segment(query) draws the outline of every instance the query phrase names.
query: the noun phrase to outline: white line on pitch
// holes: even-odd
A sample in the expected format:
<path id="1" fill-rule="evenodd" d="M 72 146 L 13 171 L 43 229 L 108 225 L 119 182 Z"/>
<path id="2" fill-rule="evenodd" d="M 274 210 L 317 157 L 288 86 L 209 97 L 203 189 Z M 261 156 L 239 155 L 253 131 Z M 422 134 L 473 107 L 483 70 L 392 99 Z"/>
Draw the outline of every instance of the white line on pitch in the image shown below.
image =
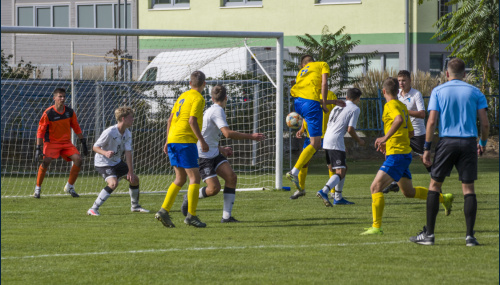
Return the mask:
<path id="1" fill-rule="evenodd" d="M 131 250 L 133 251 L 112 251 L 98 252 L 76 253 L 53 254 L 12 257 L 2 257 L 1 260 L 28 259 L 51 257 L 85 256 L 99 255 L 118 254 L 154 253 L 184 251 L 195 251 L 218 250 L 234 250 L 257 249 L 275 248 L 277 249 L 298 248 L 321 247 L 333 247 L 356 246 L 390 244 L 409 243 L 408 239 L 399 241 L 375 242 L 353 243 L 323 244 L 307 245 L 271 245 L 249 246 L 218 247 L 203 247 L 181 248 L 159 249 Z M 491 235 L 487 236 L 480 236 L 480 239 L 487 238 L 498 238 L 500 235 Z M 439 239 L 439 241 L 454 240 L 462 239 L 466 240 L 462 237 L 458 238 L 447 238 Z"/>

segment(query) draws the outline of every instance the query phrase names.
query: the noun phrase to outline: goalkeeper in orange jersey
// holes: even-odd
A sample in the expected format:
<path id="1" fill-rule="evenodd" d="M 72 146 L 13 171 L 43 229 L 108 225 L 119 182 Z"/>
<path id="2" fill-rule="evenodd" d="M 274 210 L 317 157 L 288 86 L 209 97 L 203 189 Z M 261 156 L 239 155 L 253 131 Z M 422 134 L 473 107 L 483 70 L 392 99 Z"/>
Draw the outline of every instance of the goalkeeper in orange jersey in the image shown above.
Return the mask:
<path id="1" fill-rule="evenodd" d="M 87 146 L 86 140 L 83 136 L 74 110 L 64 105 L 66 97 L 66 90 L 63 88 L 56 88 L 53 93 L 54 105 L 45 110 L 40 120 L 37 135 L 37 143 L 35 156 L 35 160 L 43 160 L 38 170 L 35 191 L 33 195 L 34 198 L 40 198 L 41 188 L 47 169 L 53 159 L 57 159 L 61 156 L 67 161 L 73 162 L 68 181 L 63 190 L 73 197 L 79 197 L 74 188 L 74 184 L 77 179 L 82 164 L 82 160 L 79 152 L 75 146 L 71 143 L 71 130 L 72 128 L 80 140 L 83 154 L 87 156 L 89 152 Z"/>

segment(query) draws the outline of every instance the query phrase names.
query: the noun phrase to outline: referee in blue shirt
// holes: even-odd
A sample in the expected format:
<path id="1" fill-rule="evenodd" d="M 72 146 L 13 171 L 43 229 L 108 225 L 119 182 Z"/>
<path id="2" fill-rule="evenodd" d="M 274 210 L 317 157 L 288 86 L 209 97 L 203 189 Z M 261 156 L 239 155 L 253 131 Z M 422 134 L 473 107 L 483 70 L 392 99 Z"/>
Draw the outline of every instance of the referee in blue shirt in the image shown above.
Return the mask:
<path id="1" fill-rule="evenodd" d="M 410 241 L 424 245 L 434 245 L 434 232 L 436 219 L 439 209 L 439 194 L 445 178 L 449 176 L 454 165 L 459 173 L 459 179 L 462 183 L 462 189 L 464 197 L 464 212 L 467 230 L 466 235 L 466 246 L 475 246 L 479 244 L 474 236 L 474 226 L 477 210 L 477 202 L 474 187 L 474 182 L 477 178 L 477 168 L 478 154 L 482 155 L 485 149 L 489 132 L 489 124 L 487 116 L 487 102 L 485 97 L 479 89 L 463 81 L 465 74 L 465 64 L 460 58 L 455 58 L 449 61 L 446 73 L 448 82 L 433 89 L 428 106 L 429 116 L 426 128 L 426 141 L 424 145 L 423 163 L 427 166 L 432 166 L 430 183 L 426 206 L 427 223 L 422 232 L 415 236 L 410 238 Z M 440 139 L 436 146 L 434 160 L 431 164 L 430 155 L 430 150 L 436 126 L 438 122 Z M 481 125 L 481 138 L 477 144 L 478 129 L 476 125 L 478 117 Z"/>

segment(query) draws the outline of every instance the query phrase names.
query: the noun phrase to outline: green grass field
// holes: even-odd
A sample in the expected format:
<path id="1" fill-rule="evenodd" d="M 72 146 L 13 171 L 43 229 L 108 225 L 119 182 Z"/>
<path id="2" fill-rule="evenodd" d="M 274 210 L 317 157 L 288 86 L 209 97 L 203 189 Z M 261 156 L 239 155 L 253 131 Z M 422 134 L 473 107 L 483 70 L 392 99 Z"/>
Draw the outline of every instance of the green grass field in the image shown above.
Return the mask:
<path id="1" fill-rule="evenodd" d="M 204 230 L 185 226 L 179 210 L 183 193 L 179 194 L 171 214 L 177 227 L 167 229 L 154 219 L 154 212 L 159 210 L 165 194 L 149 194 L 140 196 L 142 206 L 152 210 L 150 214 L 131 213 L 129 197 L 123 194 L 112 195 L 101 209 L 101 217 L 86 217 L 85 213 L 97 196 L 85 195 L 77 199 L 65 196 L 34 198 L 2 198 L 1 205 L 1 281 L 5 284 L 320 284 L 327 282 L 346 284 L 498 284 L 499 276 L 499 159 L 479 159 L 479 179 L 476 183 L 478 198 L 478 211 L 475 234 L 482 246 L 465 247 L 465 222 L 463 212 L 463 197 L 456 172 L 445 182 L 443 191 L 455 194 L 452 214 L 446 218 L 441 208 L 437 221 L 435 246 L 422 246 L 410 243 L 408 238 L 420 231 L 425 222 L 425 201 L 405 198 L 401 193 L 387 193 L 383 222 L 384 236 L 359 236 L 363 228 L 371 226 L 371 200 L 369 188 L 381 161 L 348 161 L 349 170 L 344 189 L 344 196 L 357 204 L 327 208 L 314 194 L 328 179 L 321 158 L 316 157 L 310 168 L 307 184 L 308 194 L 297 200 L 288 199 L 292 192 L 278 191 L 238 192 L 233 214 L 242 223 L 234 224 L 221 224 L 223 194 L 199 201 L 198 216 L 209 225 Z M 429 178 L 421 164 L 416 159 L 411 167 L 415 185 L 428 186 Z M 285 186 L 292 186 L 285 179 Z"/>

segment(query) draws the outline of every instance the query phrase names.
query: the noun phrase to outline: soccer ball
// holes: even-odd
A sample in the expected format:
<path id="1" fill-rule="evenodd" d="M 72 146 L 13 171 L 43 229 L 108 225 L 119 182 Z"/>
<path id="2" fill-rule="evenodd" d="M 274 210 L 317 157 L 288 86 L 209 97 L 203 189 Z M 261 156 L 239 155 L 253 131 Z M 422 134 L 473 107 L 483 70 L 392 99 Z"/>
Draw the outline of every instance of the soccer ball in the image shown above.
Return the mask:
<path id="1" fill-rule="evenodd" d="M 295 112 L 291 112 L 291 113 L 287 115 L 286 119 L 286 123 L 289 128 L 293 129 L 297 129 L 301 128 L 303 119 L 299 114 Z"/>

